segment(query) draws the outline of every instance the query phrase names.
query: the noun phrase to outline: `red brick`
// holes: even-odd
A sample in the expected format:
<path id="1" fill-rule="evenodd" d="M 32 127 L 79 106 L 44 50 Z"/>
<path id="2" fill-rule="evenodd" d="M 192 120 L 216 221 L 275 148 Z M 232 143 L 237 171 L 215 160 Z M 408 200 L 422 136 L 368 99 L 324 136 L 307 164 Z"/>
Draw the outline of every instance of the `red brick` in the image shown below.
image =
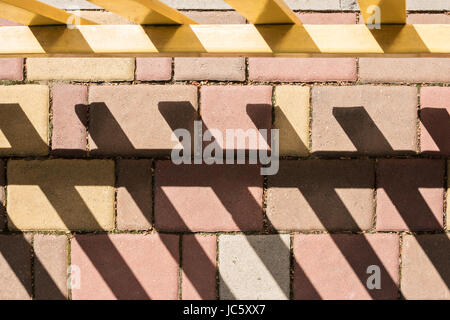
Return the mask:
<path id="1" fill-rule="evenodd" d="M 172 75 L 172 58 L 136 58 L 136 80 L 145 81 L 166 81 L 171 79 Z"/>
<path id="2" fill-rule="evenodd" d="M 373 194 L 374 184 L 374 162 L 362 160 L 308 160 L 304 161 L 281 161 L 280 170 L 277 175 L 268 177 L 267 206 L 266 213 L 273 227 L 278 230 L 300 230 L 351 231 L 367 230 L 371 228 L 374 214 Z"/>
<path id="3" fill-rule="evenodd" d="M 71 258 L 72 266 L 79 266 L 81 280 L 79 289 L 72 289 L 72 296 L 73 300 L 96 299 L 104 300 L 115 299 L 123 300 L 140 299 L 153 299 L 157 300 L 170 299 L 177 299 L 178 293 L 179 247 L 179 238 L 175 235 L 158 235 L 117 234 L 113 235 L 78 235 L 71 241 Z"/>
<path id="4" fill-rule="evenodd" d="M 168 156 L 179 143 L 172 140 L 173 130 L 183 128 L 193 131 L 194 121 L 197 117 L 197 90 L 196 86 L 172 85 L 107 85 L 105 86 L 91 86 L 89 92 L 90 111 L 89 130 L 89 146 L 93 155 L 147 156 Z"/>
<path id="5" fill-rule="evenodd" d="M 151 228 L 152 210 L 152 160 L 119 160 L 116 167 L 117 175 L 117 228 L 121 230 L 145 230 Z"/>
<path id="6" fill-rule="evenodd" d="M 417 142 L 417 91 L 416 87 L 391 86 L 315 86 L 312 91 L 312 152 L 321 155 L 379 155 L 416 154 Z"/>
<path id="7" fill-rule="evenodd" d="M 86 154 L 87 134 L 86 130 L 87 118 L 87 97 L 88 91 L 87 86 L 63 84 L 64 85 L 54 85 L 52 89 L 53 101 L 52 109 L 53 111 L 52 153 L 59 155 L 82 156 Z"/>
<path id="8" fill-rule="evenodd" d="M 408 83 L 426 83 L 431 82 L 435 83 L 446 82 L 450 82 L 450 58 L 360 58 L 359 67 L 360 79 L 364 82 L 385 82 Z"/>
<path id="9" fill-rule="evenodd" d="M 421 92 L 421 110 L 420 114 L 421 122 L 421 151 L 424 153 L 450 156 L 450 87 L 422 87 Z"/>
<path id="10" fill-rule="evenodd" d="M 207 232 L 226 231 L 261 231 L 263 226 L 262 205 L 262 193 L 263 179 L 260 173 L 260 167 L 255 165 L 182 165 L 178 166 L 169 161 L 158 161 L 156 165 L 155 178 L 155 223 L 158 231 L 182 232 L 196 232 L 203 231 Z"/>
<path id="11" fill-rule="evenodd" d="M 374 299 L 396 299 L 398 295 L 399 241 L 398 235 L 385 234 L 346 235 L 298 235 L 294 237 L 294 257 L 295 257 L 293 290 L 295 299 L 322 299 L 331 300 L 340 299 L 351 300 Z M 381 289 L 368 290 L 367 281 L 372 273 L 367 271 L 369 266 L 375 265 L 380 267 Z"/>
<path id="12" fill-rule="evenodd" d="M 67 298 L 67 279 L 68 257 L 68 243 L 66 235 L 36 235 L 33 242 L 34 250 L 34 290 L 36 299 L 53 300 L 59 299 L 58 300 Z"/>
<path id="13" fill-rule="evenodd" d="M 414 231 L 429 231 L 442 230 L 443 226 L 444 169 L 444 161 L 439 160 L 417 159 L 392 159 L 388 160 L 380 160 L 378 165 L 377 174 L 377 231 L 401 231 L 405 230 Z"/>
<path id="14" fill-rule="evenodd" d="M 278 81 L 282 82 L 295 81 L 304 82 L 327 81 L 357 81 L 357 72 L 356 59 L 352 58 L 249 58 L 249 79 L 255 81 Z M 356 24 L 356 17 L 355 13 L 300 13 L 299 16 L 304 23 L 311 24 Z"/>
<path id="15" fill-rule="evenodd" d="M 216 278 L 217 238 L 215 235 L 184 235 L 182 242 L 183 263 L 182 267 L 183 271 L 182 280 L 182 298 L 185 300 L 215 300 L 217 295 L 216 290 Z"/>
<path id="16" fill-rule="evenodd" d="M 23 59 L 19 58 L 0 58 L 0 80 L 22 81 L 23 79 Z"/>
<path id="17" fill-rule="evenodd" d="M 249 129 L 271 129 L 272 117 L 272 87 L 268 86 L 204 86 L 201 90 L 201 109 L 202 119 L 206 128 L 219 130 L 222 133 L 225 144 L 227 129 L 242 129 L 245 131 Z M 268 147 L 260 144 L 257 149 L 265 149 Z M 245 150 L 249 150 L 249 144 L 246 140 Z M 224 145 L 219 140 L 219 145 L 224 149 L 226 149 Z M 261 136 L 259 141 L 263 141 Z M 243 146 L 238 149 L 244 149 Z"/>
<path id="18" fill-rule="evenodd" d="M 31 276 L 31 242 L 29 236 L 19 235 L 0 235 L 0 300 L 14 300 L 31 299 L 31 287 L 32 283 Z"/>

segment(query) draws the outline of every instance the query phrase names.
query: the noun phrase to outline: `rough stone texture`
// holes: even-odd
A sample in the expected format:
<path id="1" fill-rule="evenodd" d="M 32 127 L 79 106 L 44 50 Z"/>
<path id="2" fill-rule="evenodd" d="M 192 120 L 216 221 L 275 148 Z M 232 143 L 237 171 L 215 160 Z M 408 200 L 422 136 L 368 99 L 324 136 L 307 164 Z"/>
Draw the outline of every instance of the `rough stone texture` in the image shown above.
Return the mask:
<path id="1" fill-rule="evenodd" d="M 155 222 L 157 231 L 186 232 L 248 231 L 261 231 L 263 226 L 262 205 L 262 194 L 263 178 L 260 174 L 260 167 L 255 165 L 182 165 L 178 166 L 169 161 L 158 161 L 156 165 L 155 178 Z"/>
<path id="2" fill-rule="evenodd" d="M 27 70 L 27 76 L 28 80 L 55 80 L 90 81 L 129 81 L 134 79 L 135 60 L 132 58 L 53 58 L 28 58 L 26 66 Z"/>
<path id="3" fill-rule="evenodd" d="M 409 83 L 435 82 L 439 83 L 444 82 L 450 82 L 450 58 L 377 58 L 360 58 L 359 63 L 359 72 L 361 81 L 366 82 L 394 82 Z"/>
<path id="4" fill-rule="evenodd" d="M 220 282 L 220 299 L 225 300 L 239 299 L 240 300 L 283 300 L 289 298 L 290 239 L 289 235 L 260 235 L 256 236 L 230 235 L 223 235 L 219 237 L 219 260 Z"/>
<path id="5" fill-rule="evenodd" d="M 449 156 L 450 152 L 450 87 L 422 87 L 420 93 L 421 111 L 420 109 L 421 129 L 421 152 L 427 154 Z"/>
<path id="6" fill-rule="evenodd" d="M 83 156 L 86 154 L 87 140 L 86 123 L 87 125 L 87 97 L 88 87 L 81 85 L 54 85 L 52 88 L 52 126 L 52 153 L 58 155 Z"/>
<path id="7" fill-rule="evenodd" d="M 120 230 L 146 230 L 151 228 L 152 214 L 152 160 L 119 160 L 117 163 L 117 227 Z"/>
<path id="8" fill-rule="evenodd" d="M 266 213 L 273 227 L 278 230 L 316 230 L 335 231 L 350 230 L 354 231 L 371 229 L 374 210 L 373 198 L 374 178 L 374 162 L 366 160 L 301 160 L 299 161 L 281 161 L 279 174 L 268 178 L 267 206 Z"/>
<path id="9" fill-rule="evenodd" d="M 0 58 L 0 80 L 22 81 L 23 79 L 23 59 L 21 58 Z"/>
<path id="10" fill-rule="evenodd" d="M 201 107 L 202 119 L 206 128 L 219 130 L 222 134 L 224 141 L 217 140 L 218 145 L 225 150 L 231 150 L 226 145 L 227 136 L 226 131 L 228 129 L 258 130 L 259 129 L 271 129 L 272 115 L 272 87 L 268 86 L 205 86 L 201 88 Z M 268 149 L 267 142 L 259 132 L 258 135 L 258 150 L 264 150 Z M 246 138 L 245 145 L 235 142 L 235 149 L 255 150 Z M 243 133 L 235 133 L 239 137 L 244 137 Z"/>
<path id="11" fill-rule="evenodd" d="M 182 284 L 182 298 L 185 300 L 215 300 L 217 296 L 216 289 L 216 267 L 217 245 L 217 237 L 214 235 L 187 235 L 183 236 L 182 245 L 183 258 L 182 259 L 183 263 Z"/>
<path id="12" fill-rule="evenodd" d="M 48 143 L 49 117 L 49 90 L 47 86 L 39 85 L 15 85 L 13 86 L 0 86 L 0 156 L 40 156 L 47 155 L 49 151 Z"/>
<path id="13" fill-rule="evenodd" d="M 438 235 L 405 235 L 403 240 L 402 255 L 402 269 L 401 290 L 404 297 L 410 300 L 450 300 L 450 292 L 449 288 L 450 278 L 450 235 L 440 234 Z"/>
<path id="14" fill-rule="evenodd" d="M 109 160 L 93 160 L 89 161 L 83 160 L 10 160 L 7 168 L 8 190 L 8 196 L 7 207 L 9 228 L 15 230 L 76 230 L 85 231 L 112 230 L 114 226 L 114 162 Z"/>
<path id="15" fill-rule="evenodd" d="M 68 244 L 67 237 L 63 235 L 59 236 L 55 235 L 35 235 L 33 243 L 34 249 L 34 288 L 35 298 L 44 300 L 67 299 L 67 291 L 68 293 L 67 282 L 68 254 Z"/>
<path id="16" fill-rule="evenodd" d="M 172 58 L 136 58 L 136 80 L 145 81 L 167 81 L 171 79 L 172 75 Z"/>
<path id="17" fill-rule="evenodd" d="M 112 86 L 92 86 L 89 92 L 90 112 L 89 135 L 89 144 L 92 155 L 164 156 L 168 156 L 179 143 L 172 140 L 173 131 L 180 128 L 187 129 L 192 133 L 195 119 L 197 119 L 197 89 L 193 86 L 181 86 L 177 85 L 165 86 L 156 85 Z"/>
<path id="18" fill-rule="evenodd" d="M 416 87 L 384 86 L 323 86 L 312 88 L 312 151 L 317 154 L 362 155 L 378 155 L 415 154 L 417 142 L 417 91 Z"/>
<path id="19" fill-rule="evenodd" d="M 405 230 L 414 231 L 435 231 L 442 230 L 443 226 L 444 168 L 444 161 L 440 160 L 416 159 L 392 159 L 388 160 L 380 160 L 377 167 L 377 231 L 401 231 Z"/>
<path id="20" fill-rule="evenodd" d="M 295 257 L 293 290 L 295 299 L 357 300 L 370 299 L 398 299 L 399 239 L 397 235 L 389 234 L 340 235 L 298 235 L 294 237 L 294 257 Z M 371 266 L 378 266 L 380 270 L 381 289 L 369 289 L 366 283 L 373 283 L 368 278 L 374 273 L 367 268 Z"/>
<path id="21" fill-rule="evenodd" d="M 114 235 L 78 235 L 71 241 L 71 263 L 79 268 L 81 277 L 80 289 L 72 289 L 72 296 L 74 300 L 87 300 L 98 299 L 102 300 L 119 299 L 148 299 L 161 300 L 166 299 L 175 300 L 178 296 L 179 246 L 179 237 L 175 235 L 147 235 L 118 234 Z"/>
<path id="22" fill-rule="evenodd" d="M 31 240 L 29 236 L 21 235 L 0 235 L 0 300 L 26 300 L 31 298 L 31 286 L 32 282 L 31 275 Z"/>
<path id="23" fill-rule="evenodd" d="M 229 81 L 245 81 L 245 58 L 175 58 L 175 72 L 174 76 L 175 80 L 206 80 Z"/>
<path id="24" fill-rule="evenodd" d="M 309 142 L 310 88 L 301 86 L 286 86 L 277 86 L 275 90 L 274 121 L 274 128 L 279 129 L 280 153 L 281 156 L 307 156 L 309 153 Z"/>

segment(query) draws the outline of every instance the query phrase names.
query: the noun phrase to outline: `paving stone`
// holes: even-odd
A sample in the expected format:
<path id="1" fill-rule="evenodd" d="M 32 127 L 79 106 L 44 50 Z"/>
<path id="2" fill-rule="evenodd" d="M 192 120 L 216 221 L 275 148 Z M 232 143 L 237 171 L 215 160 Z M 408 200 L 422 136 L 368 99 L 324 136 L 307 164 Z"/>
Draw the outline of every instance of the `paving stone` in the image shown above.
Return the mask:
<path id="1" fill-rule="evenodd" d="M 171 79 L 172 75 L 172 58 L 136 58 L 136 79 L 142 81 L 167 81 Z"/>
<path id="2" fill-rule="evenodd" d="M 60 80 L 83 81 L 130 81 L 134 79 L 135 62 L 135 58 L 53 58 L 28 58 L 26 66 L 27 70 L 27 80 Z"/>
<path id="3" fill-rule="evenodd" d="M 73 12 L 74 14 L 75 15 L 80 17 L 97 23 L 103 25 L 114 25 L 131 24 L 135 24 L 131 21 L 130 21 L 124 17 L 121 16 L 111 12 L 99 11 L 94 10 L 91 10 L 87 11 L 77 11 Z"/>
<path id="4" fill-rule="evenodd" d="M 221 235 L 219 238 L 219 260 L 220 282 L 220 298 L 223 300 L 280 300 L 289 299 L 289 293 L 290 243 L 290 239 L 289 235 L 260 235 L 256 236 L 232 235 Z"/>
<path id="5" fill-rule="evenodd" d="M 294 258 L 295 256 L 293 290 L 295 299 L 301 300 L 308 299 L 345 300 L 388 299 L 398 299 L 399 240 L 398 236 L 393 234 L 337 235 L 312 235 L 295 235 L 294 240 Z M 369 278 L 378 275 L 380 280 L 380 289 L 374 288 L 370 290 L 368 284 L 377 284 Z M 371 271 L 370 266 L 375 266 L 378 272 Z"/>
<path id="6" fill-rule="evenodd" d="M 216 289 L 216 273 L 217 239 L 216 235 L 203 235 L 197 234 L 195 235 L 187 235 L 183 236 L 182 245 L 183 260 L 182 270 L 183 268 L 182 281 L 182 298 L 185 300 L 215 300 L 217 296 Z"/>
<path id="7" fill-rule="evenodd" d="M 58 155 L 83 156 L 86 154 L 87 142 L 87 134 L 86 130 L 87 120 L 87 98 L 88 86 L 78 85 L 60 84 L 62 85 L 53 85 L 52 90 L 52 153 Z"/>
<path id="8" fill-rule="evenodd" d="M 165 300 L 175 300 L 178 296 L 179 246 L 179 237 L 175 235 L 160 235 L 117 234 L 113 235 L 78 235 L 71 241 L 71 265 L 79 267 L 80 281 L 79 289 L 72 289 L 72 300 L 108 300 L 112 299 L 127 300 L 142 299 Z"/>
<path id="9" fill-rule="evenodd" d="M 260 167 L 256 165 L 181 165 L 177 166 L 170 161 L 158 161 L 156 165 L 155 178 L 155 222 L 157 231 L 180 232 L 187 232 L 248 231 L 261 231 L 263 227 L 262 204 L 262 193 L 263 179 L 260 173 Z"/>
<path id="10" fill-rule="evenodd" d="M 274 123 L 274 128 L 279 129 L 280 153 L 281 156 L 307 156 L 309 153 L 309 147 L 310 97 L 310 88 L 302 86 L 287 86 L 279 86 L 275 88 Z"/>
<path id="11" fill-rule="evenodd" d="M 226 147 L 225 141 L 231 137 L 227 137 L 226 130 L 231 129 L 242 129 L 244 133 L 235 132 L 237 137 L 244 137 L 246 130 L 271 129 L 272 117 L 272 86 L 205 86 L 201 88 L 201 112 L 204 125 L 207 129 L 214 129 L 220 131 L 224 141 L 217 140 L 218 145 L 224 150 L 231 149 Z M 268 146 L 263 136 L 259 133 L 258 136 L 258 150 L 267 150 Z M 249 139 L 246 139 L 245 145 L 240 145 L 235 141 L 235 149 L 256 150 L 249 143 Z"/>
<path id="12" fill-rule="evenodd" d="M 380 155 L 415 154 L 417 143 L 417 91 L 416 87 L 398 86 L 315 86 L 312 91 L 312 152 L 317 154 L 336 155 Z"/>
<path id="13" fill-rule="evenodd" d="M 7 207 L 9 228 L 15 230 L 59 230 L 64 231 L 68 230 L 85 231 L 112 230 L 114 226 L 114 162 L 109 160 L 10 160 L 8 164 L 7 172 L 8 190 L 8 196 Z"/>
<path id="14" fill-rule="evenodd" d="M 266 213 L 271 224 L 278 230 L 299 230 L 303 231 L 318 230 L 330 231 L 344 230 L 348 231 L 369 230 L 372 225 L 374 210 L 373 190 L 374 186 L 374 162 L 366 160 L 303 160 L 299 161 L 281 161 L 280 170 L 277 175 L 268 177 L 267 206 Z"/>
<path id="15" fill-rule="evenodd" d="M 67 291 L 68 293 L 67 282 L 68 254 L 68 243 L 66 235 L 35 235 L 33 240 L 34 254 L 34 293 L 36 299 L 45 300 L 56 300 L 67 299 Z"/>
<path id="16" fill-rule="evenodd" d="M 152 160 L 118 160 L 117 164 L 117 228 L 120 230 L 146 230 L 151 228 L 152 214 Z"/>
<path id="17" fill-rule="evenodd" d="M 449 288 L 450 278 L 450 266 L 448 262 L 450 261 L 450 234 L 436 234 L 434 235 L 405 235 L 403 240 L 402 255 L 402 267 L 401 290 L 404 297 L 409 300 L 450 300 L 450 292 Z"/>
<path id="18" fill-rule="evenodd" d="M 442 230 L 443 226 L 444 166 L 444 161 L 439 160 L 419 159 L 391 159 L 387 160 L 380 160 L 377 167 L 377 231 L 401 231 L 405 230 L 414 231 L 429 231 Z"/>
<path id="19" fill-rule="evenodd" d="M 31 287 L 32 283 L 31 274 L 31 240 L 29 236 L 19 235 L 0 235 L 0 300 L 29 300 L 31 297 Z"/>
<path id="20" fill-rule="evenodd" d="M 90 112 L 89 135 L 89 144 L 92 155 L 151 156 L 168 156 L 179 143 L 172 140 L 173 131 L 180 128 L 187 129 L 193 134 L 194 122 L 197 118 L 197 89 L 193 86 L 172 85 L 168 86 L 156 85 L 135 85 L 109 86 L 92 86 L 89 92 Z"/>
<path id="21" fill-rule="evenodd" d="M 21 58 L 0 58 L 0 80 L 22 81 L 23 79 L 23 59 Z M 1 26 L 1 21 L 0 24 Z"/>
<path id="22" fill-rule="evenodd" d="M 0 86 L 0 156 L 43 156 L 48 154 L 49 150 L 48 141 L 49 119 L 49 90 L 47 86 L 39 85 L 15 85 L 13 86 Z"/>
<path id="23" fill-rule="evenodd" d="M 435 13 L 431 14 L 422 13 L 420 14 L 413 14 L 409 13 L 407 17 L 407 23 L 412 24 L 450 24 L 450 15 L 446 14 Z"/>
<path id="24" fill-rule="evenodd" d="M 195 21 L 200 24 L 246 24 L 246 19 L 242 15 L 235 11 L 184 11 L 183 14 L 189 17 Z"/>
<path id="25" fill-rule="evenodd" d="M 422 87 L 420 93 L 421 109 L 420 113 L 421 125 L 421 149 L 422 153 L 434 155 L 450 155 L 450 87 Z"/>
<path id="26" fill-rule="evenodd" d="M 409 83 L 432 83 L 450 82 L 450 58 L 364 58 L 360 58 L 359 63 L 359 72 L 361 81 L 366 82 L 386 82 Z"/>

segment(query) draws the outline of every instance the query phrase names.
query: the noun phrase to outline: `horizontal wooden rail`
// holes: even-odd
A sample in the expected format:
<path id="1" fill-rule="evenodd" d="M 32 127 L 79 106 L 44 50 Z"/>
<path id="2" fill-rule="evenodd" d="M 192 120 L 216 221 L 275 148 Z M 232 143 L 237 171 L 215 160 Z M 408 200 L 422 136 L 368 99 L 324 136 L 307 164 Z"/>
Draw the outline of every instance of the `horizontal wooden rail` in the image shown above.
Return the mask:
<path id="1" fill-rule="evenodd" d="M 293 25 L 193 25 L 171 26 L 107 25 L 79 26 L 75 29 L 69 29 L 63 26 L 41 26 L 37 27 L 7 26 L 0 27 L 0 56 L 122 56 L 301 56 L 424 56 L 450 56 L 450 25 L 383 25 L 381 29 L 371 29 L 365 25 Z"/>

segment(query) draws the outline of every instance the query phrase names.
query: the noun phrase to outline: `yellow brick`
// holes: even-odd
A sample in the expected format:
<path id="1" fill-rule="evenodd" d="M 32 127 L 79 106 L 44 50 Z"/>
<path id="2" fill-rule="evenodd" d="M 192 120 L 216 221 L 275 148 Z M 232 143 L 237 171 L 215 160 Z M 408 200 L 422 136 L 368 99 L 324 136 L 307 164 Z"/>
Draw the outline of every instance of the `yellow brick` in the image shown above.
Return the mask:
<path id="1" fill-rule="evenodd" d="M 29 58 L 26 63 L 27 67 L 27 78 L 30 80 L 67 80 L 90 81 L 107 81 L 134 80 L 135 58 Z"/>
<path id="2" fill-rule="evenodd" d="M 13 156 L 47 155 L 49 151 L 48 145 L 49 117 L 49 90 L 47 86 L 35 85 L 18 85 L 16 86 L 0 86 L 0 156 Z"/>
<path id="3" fill-rule="evenodd" d="M 58 230 L 62 231 L 73 230 L 85 231 L 104 230 L 112 230 L 114 226 L 114 162 L 109 160 L 34 160 L 30 161 L 24 160 L 13 160 L 8 162 L 7 173 L 8 184 L 7 189 L 7 199 L 8 223 L 10 229 L 17 230 Z"/>
<path id="4" fill-rule="evenodd" d="M 278 86 L 275 90 L 275 116 L 274 127 L 280 130 L 280 156 L 307 156 L 309 152 L 308 149 L 309 134 L 310 90 L 308 87 L 296 86 Z"/>

